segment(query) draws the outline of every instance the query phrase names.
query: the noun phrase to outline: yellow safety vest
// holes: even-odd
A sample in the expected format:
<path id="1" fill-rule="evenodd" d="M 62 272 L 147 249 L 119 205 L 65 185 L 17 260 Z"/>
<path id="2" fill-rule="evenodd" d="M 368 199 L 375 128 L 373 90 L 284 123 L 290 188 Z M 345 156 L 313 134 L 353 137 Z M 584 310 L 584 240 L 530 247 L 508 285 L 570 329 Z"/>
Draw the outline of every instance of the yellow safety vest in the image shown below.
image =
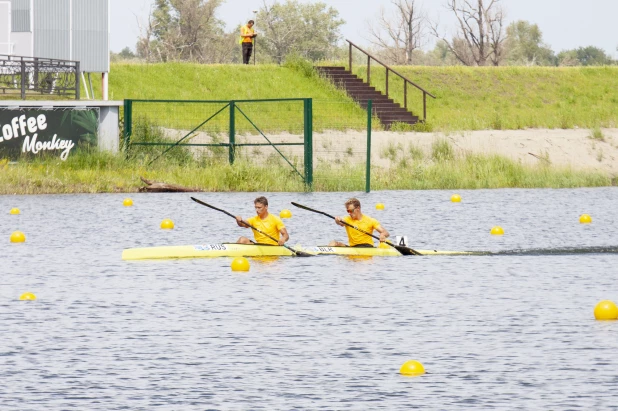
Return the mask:
<path id="1" fill-rule="evenodd" d="M 241 27 L 241 34 L 239 44 L 246 43 L 253 43 L 253 38 L 247 37 L 242 37 L 248 35 L 253 35 L 254 33 L 254 29 L 250 28 L 246 25 L 245 25 Z"/>

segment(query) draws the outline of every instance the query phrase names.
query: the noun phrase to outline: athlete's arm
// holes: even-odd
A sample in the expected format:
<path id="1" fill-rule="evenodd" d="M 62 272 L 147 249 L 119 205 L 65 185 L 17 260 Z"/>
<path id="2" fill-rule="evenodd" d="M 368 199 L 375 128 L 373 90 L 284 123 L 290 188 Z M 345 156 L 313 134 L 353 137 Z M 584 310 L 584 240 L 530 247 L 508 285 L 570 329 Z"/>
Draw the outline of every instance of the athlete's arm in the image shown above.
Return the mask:
<path id="1" fill-rule="evenodd" d="M 380 232 L 380 242 L 384 242 L 390 235 L 388 231 L 384 228 L 381 226 L 377 227 L 376 228 L 376 232 L 377 230 L 379 234 Z"/>
<path id="2" fill-rule="evenodd" d="M 280 246 L 282 245 L 289 240 L 289 236 L 286 228 L 285 227 L 280 230 L 280 238 L 278 243 Z"/>
<path id="3" fill-rule="evenodd" d="M 242 221 L 242 217 L 240 216 L 236 216 L 236 221 L 238 226 L 244 228 L 248 228 L 248 225 Z"/>
<path id="4" fill-rule="evenodd" d="M 337 225 L 344 227 L 346 226 L 341 222 L 344 219 L 341 217 L 335 217 L 335 221 Z"/>

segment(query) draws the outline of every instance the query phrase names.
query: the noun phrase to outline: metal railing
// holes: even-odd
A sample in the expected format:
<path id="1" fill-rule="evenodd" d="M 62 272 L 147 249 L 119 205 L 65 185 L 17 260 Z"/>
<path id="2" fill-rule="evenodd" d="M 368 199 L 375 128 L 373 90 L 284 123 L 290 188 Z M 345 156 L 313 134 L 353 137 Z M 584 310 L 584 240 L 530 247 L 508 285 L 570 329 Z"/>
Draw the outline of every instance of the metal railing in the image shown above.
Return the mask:
<path id="1" fill-rule="evenodd" d="M 38 94 L 44 95 L 46 94 L 66 97 L 74 95 L 76 100 L 80 100 L 80 61 L 75 61 L 8 55 L 0 55 L 0 94 L 8 95 L 19 94 L 21 99 L 25 100 L 27 95 Z"/>
<path id="2" fill-rule="evenodd" d="M 389 93 L 389 71 L 401 78 L 404 82 L 404 108 L 407 109 L 407 85 L 408 83 L 415 87 L 423 93 L 423 121 L 425 121 L 427 117 L 426 100 L 427 95 L 435 99 L 436 97 L 421 87 L 381 61 L 349 40 L 345 40 L 349 43 L 349 69 L 352 73 L 352 66 L 353 58 L 352 56 L 353 48 L 355 48 L 367 56 L 367 83 L 370 84 L 371 76 L 371 60 L 373 60 L 381 65 L 386 69 L 385 78 L 385 94 L 388 99 Z"/>

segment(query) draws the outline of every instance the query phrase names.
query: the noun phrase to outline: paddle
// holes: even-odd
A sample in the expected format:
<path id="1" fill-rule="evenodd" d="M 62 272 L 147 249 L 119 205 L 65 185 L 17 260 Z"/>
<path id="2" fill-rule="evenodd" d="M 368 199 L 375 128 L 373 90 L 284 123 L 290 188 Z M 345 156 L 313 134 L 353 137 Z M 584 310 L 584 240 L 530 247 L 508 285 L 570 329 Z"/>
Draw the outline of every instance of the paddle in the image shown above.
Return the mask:
<path id="1" fill-rule="evenodd" d="M 411 248 L 397 245 L 389 241 L 385 241 L 385 243 L 391 246 L 404 255 L 423 255 L 415 250 Z M 290 203 L 295 206 L 306 210 L 324 215 L 330 218 L 335 219 L 335 217 L 331 215 L 321 211 L 310 208 L 294 202 Z M 379 240 L 380 238 L 374 235 L 346 222 L 341 219 L 341 223 L 359 231 L 374 238 Z"/>
<path id="2" fill-rule="evenodd" d="M 235 219 L 237 218 L 234 215 L 222 209 L 213 206 L 193 197 L 191 197 L 192 200 L 200 204 L 221 212 Z M 297 251 L 287 245 L 283 244 L 283 246 L 292 252 L 297 256 L 302 257 L 309 257 L 315 255 L 301 251 Z M 276 242 L 278 242 L 278 240 L 271 236 L 258 229 L 247 222 L 243 220 L 240 221 L 245 224 L 250 228 L 266 236 Z"/>

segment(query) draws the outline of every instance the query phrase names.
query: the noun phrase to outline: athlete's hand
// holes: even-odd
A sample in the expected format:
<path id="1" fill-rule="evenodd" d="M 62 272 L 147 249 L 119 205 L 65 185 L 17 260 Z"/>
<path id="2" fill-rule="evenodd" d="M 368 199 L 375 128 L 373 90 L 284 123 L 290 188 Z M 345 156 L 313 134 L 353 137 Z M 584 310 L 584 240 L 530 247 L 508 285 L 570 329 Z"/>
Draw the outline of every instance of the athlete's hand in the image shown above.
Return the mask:
<path id="1" fill-rule="evenodd" d="M 381 233 L 380 236 L 380 240 L 378 240 L 382 243 L 386 241 L 386 237 L 385 233 Z"/>
<path id="2" fill-rule="evenodd" d="M 283 246 L 285 243 L 286 242 L 282 239 L 284 238 L 280 238 L 278 242 L 279 247 L 280 246 Z"/>

